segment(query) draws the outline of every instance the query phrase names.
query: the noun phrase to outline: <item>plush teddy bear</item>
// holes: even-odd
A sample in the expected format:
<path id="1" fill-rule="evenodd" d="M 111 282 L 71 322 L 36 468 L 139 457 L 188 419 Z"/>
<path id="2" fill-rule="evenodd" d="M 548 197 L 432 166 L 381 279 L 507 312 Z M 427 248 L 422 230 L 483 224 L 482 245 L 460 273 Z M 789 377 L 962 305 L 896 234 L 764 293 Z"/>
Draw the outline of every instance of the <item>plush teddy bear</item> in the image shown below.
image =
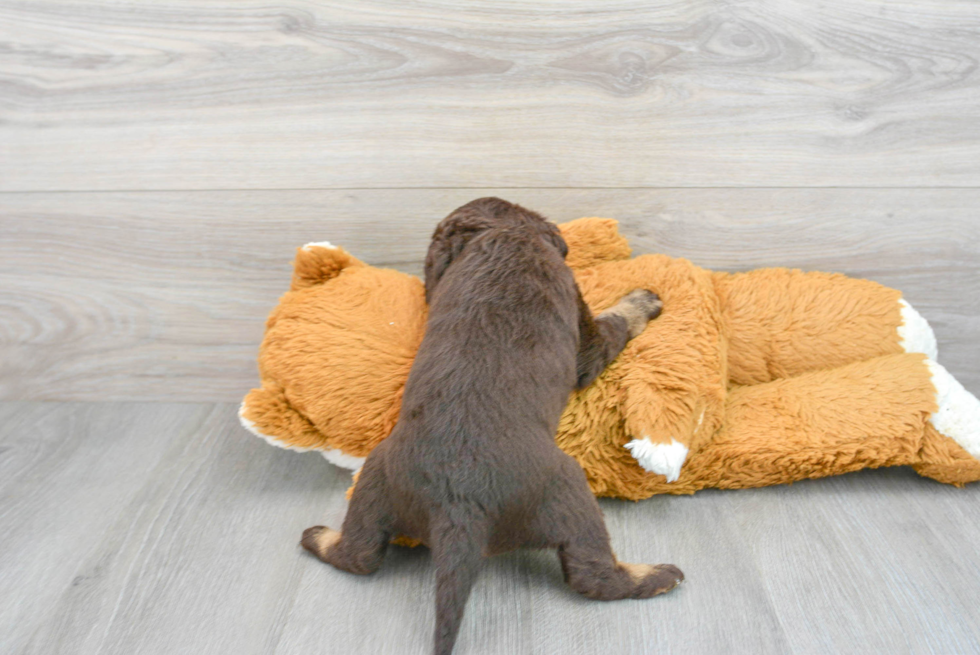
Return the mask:
<path id="1" fill-rule="evenodd" d="M 630 248 L 612 219 L 586 218 L 560 226 L 569 249 L 567 260 L 589 305 L 597 314 L 636 287 L 656 290 L 664 304 L 662 315 L 648 326 L 590 387 L 573 394 L 560 422 L 556 444 L 580 462 L 596 495 L 640 499 L 659 493 L 688 494 L 707 487 L 746 488 L 832 475 L 869 467 L 911 465 L 921 474 L 955 486 L 980 479 L 980 402 L 936 362 L 936 341 L 926 321 L 895 291 L 873 282 L 832 274 L 773 268 L 734 274 L 710 272 L 687 261 L 654 254 L 630 258 Z M 319 450 L 333 463 L 354 469 L 391 430 L 397 419 L 404 384 L 425 328 L 426 310 L 422 281 L 401 272 L 370 267 L 329 243 L 311 243 L 298 250 L 292 285 L 270 316 L 258 359 L 263 386 L 248 393 L 239 411 L 244 427 L 273 444 L 295 450 Z"/>

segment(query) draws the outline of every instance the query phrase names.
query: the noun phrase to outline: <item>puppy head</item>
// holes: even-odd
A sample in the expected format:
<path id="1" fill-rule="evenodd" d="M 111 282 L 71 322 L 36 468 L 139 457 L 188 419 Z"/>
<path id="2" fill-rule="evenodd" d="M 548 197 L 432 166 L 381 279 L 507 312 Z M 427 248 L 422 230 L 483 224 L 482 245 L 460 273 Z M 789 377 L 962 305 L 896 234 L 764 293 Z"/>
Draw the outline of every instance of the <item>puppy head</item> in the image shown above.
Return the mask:
<path id="1" fill-rule="evenodd" d="M 486 229 L 504 227 L 526 227 L 537 233 L 544 242 L 558 251 L 563 259 L 567 254 L 568 248 L 557 227 L 537 213 L 496 197 L 487 197 L 472 201 L 456 209 L 440 222 L 433 235 L 424 265 L 426 301 L 430 303 L 436 285 L 450 265 L 462 252 L 471 239 Z"/>

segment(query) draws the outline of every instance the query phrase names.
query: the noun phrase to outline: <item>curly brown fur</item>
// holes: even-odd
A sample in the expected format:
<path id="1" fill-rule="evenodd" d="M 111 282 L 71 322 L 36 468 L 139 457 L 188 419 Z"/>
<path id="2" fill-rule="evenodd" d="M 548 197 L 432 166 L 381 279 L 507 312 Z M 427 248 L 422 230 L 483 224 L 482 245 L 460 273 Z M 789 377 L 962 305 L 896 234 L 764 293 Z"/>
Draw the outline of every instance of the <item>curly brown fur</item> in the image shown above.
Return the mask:
<path id="1" fill-rule="evenodd" d="M 635 290 L 614 307 L 594 318 L 583 300 L 564 258 L 568 250 L 556 226 L 532 211 L 496 198 L 484 198 L 460 207 L 437 226 L 425 263 L 426 293 L 430 306 L 426 331 L 406 384 L 399 421 L 390 436 L 369 455 L 357 482 L 341 534 L 320 526 L 305 531 L 302 545 L 320 559 L 346 571 L 363 574 L 377 570 L 393 533 L 421 540 L 432 549 L 437 579 L 435 653 L 447 655 L 452 651 L 468 596 L 483 557 L 522 547 L 558 549 L 566 581 L 578 592 L 595 599 L 643 598 L 665 592 L 684 579 L 679 569 L 670 565 L 649 566 L 618 563 L 613 553 L 599 506 L 589 490 L 582 468 L 554 444 L 557 423 L 572 390 L 588 385 L 660 309 L 659 298 L 647 290 Z"/>

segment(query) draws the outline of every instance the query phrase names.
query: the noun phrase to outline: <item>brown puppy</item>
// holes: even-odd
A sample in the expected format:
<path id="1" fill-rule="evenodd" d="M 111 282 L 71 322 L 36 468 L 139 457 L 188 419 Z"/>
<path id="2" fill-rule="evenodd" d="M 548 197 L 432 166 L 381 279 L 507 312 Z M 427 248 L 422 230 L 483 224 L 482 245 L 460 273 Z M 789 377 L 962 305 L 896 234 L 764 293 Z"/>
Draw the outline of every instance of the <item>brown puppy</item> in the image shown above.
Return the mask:
<path id="1" fill-rule="evenodd" d="M 568 250 L 556 226 L 535 213 L 497 198 L 484 198 L 458 208 L 437 227 L 425 263 L 426 293 L 430 306 L 426 332 L 407 380 L 399 420 L 391 434 L 367 458 L 353 493 L 341 533 L 319 525 L 305 530 L 301 545 L 324 561 L 351 573 L 368 574 L 380 567 L 390 537 L 400 533 L 420 540 L 431 548 L 437 576 L 435 654 L 451 654 L 467 599 L 482 558 L 521 547 L 557 548 L 566 580 L 577 591 L 594 599 L 646 598 L 672 589 L 684 576 L 674 565 L 630 565 L 615 560 L 601 512 L 578 463 L 558 449 L 554 441 L 558 421 L 572 391 L 589 384 L 662 307 L 657 295 L 639 289 L 594 319 L 563 259 Z"/>

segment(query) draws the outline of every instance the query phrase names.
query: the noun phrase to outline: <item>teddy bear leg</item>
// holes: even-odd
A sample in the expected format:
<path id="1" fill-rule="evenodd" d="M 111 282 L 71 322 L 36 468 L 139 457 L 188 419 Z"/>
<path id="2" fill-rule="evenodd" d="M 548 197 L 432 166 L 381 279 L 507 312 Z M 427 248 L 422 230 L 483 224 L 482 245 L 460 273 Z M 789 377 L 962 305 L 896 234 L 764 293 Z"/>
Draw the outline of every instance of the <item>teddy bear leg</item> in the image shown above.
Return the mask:
<path id="1" fill-rule="evenodd" d="M 365 465 L 354 488 L 347 514 L 340 532 L 324 526 L 314 526 L 304 531 L 301 542 L 303 547 L 321 560 L 347 572 L 362 575 L 373 573 L 380 567 L 393 531 L 393 513 L 383 469 L 381 456 L 371 456 Z"/>
<path id="2" fill-rule="evenodd" d="M 850 471 L 887 466 L 915 465 L 920 461 L 924 434 L 930 414 L 936 409 L 935 390 L 922 354 L 889 355 L 831 370 L 814 372 L 758 385 L 734 388 L 730 393 L 722 429 L 685 469 L 685 474 L 700 487 L 749 488 L 842 474 Z"/>
<path id="3" fill-rule="evenodd" d="M 669 564 L 650 565 L 619 562 L 611 549 L 609 536 L 598 503 L 590 491 L 583 471 L 576 461 L 567 455 L 562 454 L 561 472 L 548 497 L 539 508 L 533 527 L 532 546 L 557 547 L 565 580 L 576 591 L 595 600 L 615 600 L 629 598 L 646 598 L 669 591 L 683 581 L 685 575 L 676 567 Z"/>
<path id="4" fill-rule="evenodd" d="M 714 273 L 714 279 L 730 337 L 728 364 L 728 375 L 735 384 L 751 385 L 819 370 L 824 370 L 901 352 L 917 352 L 936 359 L 936 339 L 927 322 L 897 291 L 868 280 L 856 279 L 837 274 L 780 269 L 764 269 L 738 274 Z"/>
<path id="5" fill-rule="evenodd" d="M 919 474 L 946 483 L 960 486 L 968 482 L 980 481 L 980 401 L 968 391 L 942 366 L 931 360 L 925 360 L 932 377 L 932 382 L 936 392 L 937 411 L 932 414 L 925 428 L 920 462 L 912 465 Z"/>

